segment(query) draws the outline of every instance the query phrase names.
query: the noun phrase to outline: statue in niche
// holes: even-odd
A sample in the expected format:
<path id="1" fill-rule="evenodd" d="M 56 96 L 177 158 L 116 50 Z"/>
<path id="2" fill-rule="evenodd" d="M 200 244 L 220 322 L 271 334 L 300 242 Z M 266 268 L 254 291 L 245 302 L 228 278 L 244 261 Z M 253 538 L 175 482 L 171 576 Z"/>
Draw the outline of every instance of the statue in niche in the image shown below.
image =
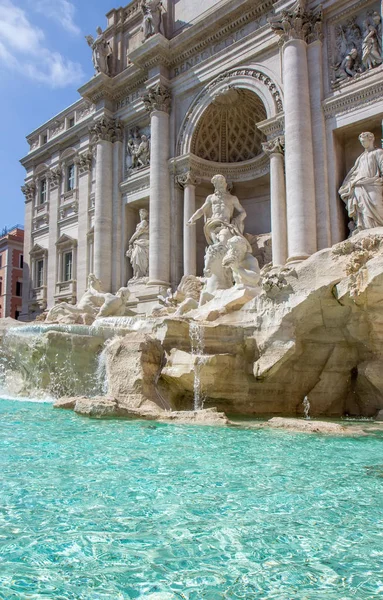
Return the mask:
<path id="1" fill-rule="evenodd" d="M 110 76 L 111 72 L 111 64 L 112 50 L 110 46 L 109 42 L 107 42 L 100 26 L 97 29 L 98 38 L 94 39 L 92 35 L 85 36 L 87 41 L 92 50 L 92 59 L 94 67 L 96 73 L 103 73 Z"/>
<path id="2" fill-rule="evenodd" d="M 208 244 L 218 243 L 219 239 L 219 234 L 223 229 L 229 231 L 233 236 L 238 235 L 242 236 L 244 229 L 244 221 L 247 216 L 237 197 L 232 195 L 227 189 L 228 185 L 223 175 L 215 175 L 211 181 L 215 188 L 214 193 L 208 196 L 202 207 L 195 212 L 188 222 L 188 225 L 193 225 L 199 218 L 204 217 L 205 222 L 204 231 Z M 238 214 L 234 217 L 235 210 Z"/>
<path id="3" fill-rule="evenodd" d="M 129 171 L 132 171 L 149 166 L 150 162 L 150 141 L 146 135 L 142 135 L 140 136 L 138 128 L 136 128 L 130 132 L 127 144 L 127 167 Z"/>
<path id="4" fill-rule="evenodd" d="M 209 195 L 202 207 L 195 212 L 188 222 L 190 226 L 203 216 L 205 220 L 204 233 L 209 246 L 206 251 L 204 274 L 206 278 L 200 299 L 200 306 L 213 299 L 217 291 L 228 289 L 234 286 L 251 287 L 256 287 L 260 278 L 258 261 L 252 254 L 252 248 L 247 238 L 243 235 L 246 212 L 237 197 L 228 192 L 226 178 L 222 175 L 216 175 L 211 179 L 215 189 L 213 194 Z"/>
<path id="5" fill-rule="evenodd" d="M 135 232 L 129 241 L 129 247 L 126 255 L 130 260 L 133 270 L 133 278 L 129 281 L 134 282 L 140 280 L 144 280 L 148 277 L 149 271 L 149 214 L 146 209 L 142 209 L 139 211 L 140 221 Z"/>
<path id="6" fill-rule="evenodd" d="M 375 137 L 373 133 L 369 132 L 364 132 L 359 135 L 359 140 L 365 150 L 359 157 L 353 167 L 348 174 L 339 191 L 340 196 L 347 206 L 348 214 L 352 221 L 353 234 L 357 233 L 362 230 L 383 226 L 383 150 L 375 147 L 374 143 Z"/>
<path id="7" fill-rule="evenodd" d="M 154 35 L 158 33 L 162 33 L 162 17 L 164 10 L 162 0 L 142 0 L 141 5 L 141 10 L 143 17 L 142 30 L 144 34 L 144 41 Z"/>

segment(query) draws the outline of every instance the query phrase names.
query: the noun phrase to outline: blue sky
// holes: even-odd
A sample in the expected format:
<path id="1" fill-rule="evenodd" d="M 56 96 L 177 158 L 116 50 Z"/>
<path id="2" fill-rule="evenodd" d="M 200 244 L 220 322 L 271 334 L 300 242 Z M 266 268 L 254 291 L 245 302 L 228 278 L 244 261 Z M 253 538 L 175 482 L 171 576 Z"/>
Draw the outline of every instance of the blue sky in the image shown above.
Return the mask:
<path id="1" fill-rule="evenodd" d="M 37 127 L 78 99 L 77 89 L 94 75 L 90 51 L 84 36 L 88 34 L 95 35 L 96 26 L 106 27 L 105 14 L 113 8 L 128 4 L 128 0 L 115 3 L 111 0 L 0 0 L 0 104 L 1 124 L 0 147 L 0 179 L 1 183 L 0 202 L 0 229 L 18 223 L 24 223 L 24 197 L 20 190 L 26 172 L 18 161 L 29 151 L 25 136 Z"/>

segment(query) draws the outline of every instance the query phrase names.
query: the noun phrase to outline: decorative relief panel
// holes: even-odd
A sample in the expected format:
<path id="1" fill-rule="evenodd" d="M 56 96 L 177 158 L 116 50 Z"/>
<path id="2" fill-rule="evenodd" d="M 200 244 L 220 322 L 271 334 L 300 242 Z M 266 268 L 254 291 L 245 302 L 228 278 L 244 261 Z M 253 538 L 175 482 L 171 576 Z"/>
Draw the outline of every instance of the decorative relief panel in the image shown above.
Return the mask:
<path id="1" fill-rule="evenodd" d="M 230 163 L 240 162 L 249 160 L 262 153 L 262 144 L 265 140 L 264 134 L 257 128 L 256 123 L 267 118 L 264 105 L 256 95 L 246 90 L 228 88 L 223 92 L 217 95 L 200 120 L 193 138 L 191 152 L 204 159 L 217 162 Z"/>
<path id="2" fill-rule="evenodd" d="M 375 2 L 368 7 L 357 10 L 357 8 L 347 14 L 340 15 L 329 23 L 329 50 L 330 66 L 332 70 L 332 78 L 331 83 L 334 88 L 338 87 L 345 82 L 348 82 L 378 67 L 383 63 L 382 42 L 382 20 L 380 2 Z"/>

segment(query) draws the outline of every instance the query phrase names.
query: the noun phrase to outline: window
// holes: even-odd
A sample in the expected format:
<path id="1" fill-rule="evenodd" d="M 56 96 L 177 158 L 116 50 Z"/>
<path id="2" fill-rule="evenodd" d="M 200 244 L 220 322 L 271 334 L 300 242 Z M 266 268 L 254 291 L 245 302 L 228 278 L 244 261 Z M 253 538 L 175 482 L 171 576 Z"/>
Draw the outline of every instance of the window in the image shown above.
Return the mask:
<path id="1" fill-rule="evenodd" d="M 36 287 L 39 288 L 43 287 L 44 283 L 44 261 L 45 260 L 41 259 L 36 262 Z"/>
<path id="2" fill-rule="evenodd" d="M 75 118 L 73 117 L 69 119 L 69 128 L 70 128 L 74 127 L 75 123 Z"/>
<path id="3" fill-rule="evenodd" d="M 48 136 L 49 135 L 45 134 L 43 136 L 43 144 L 46 144 L 48 140 Z"/>
<path id="4" fill-rule="evenodd" d="M 15 313 L 15 320 L 18 320 L 20 315 L 21 310 L 20 312 L 20 310 L 16 310 Z"/>
<path id="5" fill-rule="evenodd" d="M 16 296 L 21 297 L 22 295 L 22 282 L 18 281 L 16 283 Z"/>
<path id="6" fill-rule="evenodd" d="M 71 281 L 72 279 L 72 272 L 73 258 L 72 251 L 64 253 L 64 274 L 63 281 Z"/>
<path id="7" fill-rule="evenodd" d="M 22 269 L 23 269 L 23 255 L 22 253 L 19 257 L 19 268 Z"/>
<path id="8" fill-rule="evenodd" d="M 46 179 L 42 179 L 40 182 L 40 187 L 39 200 L 40 204 L 42 204 L 46 203 L 47 199 L 47 181 Z"/>
<path id="9" fill-rule="evenodd" d="M 75 166 L 76 165 L 72 164 L 67 167 L 67 176 L 66 187 L 66 191 L 70 191 L 74 189 L 75 185 Z"/>
<path id="10" fill-rule="evenodd" d="M 3 292 L 2 291 L 3 283 L 2 279 L 0 279 L 0 295 L 1 297 Z"/>
<path id="11" fill-rule="evenodd" d="M 2 264 L 3 255 L 1 254 L 0 254 L 0 269 L 3 265 Z"/>

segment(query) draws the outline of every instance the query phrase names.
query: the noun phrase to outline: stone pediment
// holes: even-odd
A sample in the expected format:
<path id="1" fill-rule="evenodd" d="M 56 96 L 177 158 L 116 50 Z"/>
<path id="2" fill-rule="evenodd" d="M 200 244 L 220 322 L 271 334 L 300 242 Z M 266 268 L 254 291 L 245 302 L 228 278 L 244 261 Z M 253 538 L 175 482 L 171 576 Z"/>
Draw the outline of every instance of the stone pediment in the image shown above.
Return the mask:
<path id="1" fill-rule="evenodd" d="M 66 234 L 62 234 L 59 238 L 56 243 L 56 246 L 61 246 L 65 245 L 72 246 L 77 245 L 77 240 L 71 237 Z"/>
<path id="2" fill-rule="evenodd" d="M 47 254 L 47 249 L 38 244 L 34 244 L 34 245 L 30 251 L 30 255 L 32 256 L 43 255 Z"/>

